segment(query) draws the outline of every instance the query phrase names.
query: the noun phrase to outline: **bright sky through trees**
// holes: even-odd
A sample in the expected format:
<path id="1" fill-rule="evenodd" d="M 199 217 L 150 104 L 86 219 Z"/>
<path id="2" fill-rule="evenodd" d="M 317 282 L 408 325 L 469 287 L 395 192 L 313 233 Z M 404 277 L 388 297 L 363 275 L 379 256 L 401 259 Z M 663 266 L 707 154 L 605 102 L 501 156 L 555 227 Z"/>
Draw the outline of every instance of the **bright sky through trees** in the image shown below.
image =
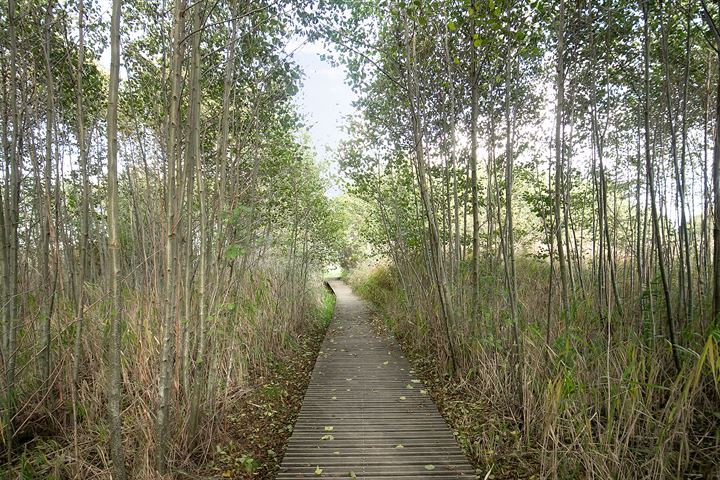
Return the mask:
<path id="1" fill-rule="evenodd" d="M 304 43 L 295 50 L 293 57 L 296 63 L 303 69 L 305 76 L 297 100 L 301 113 L 305 115 L 311 142 L 318 156 L 319 161 L 329 163 L 330 170 L 333 174 L 337 173 L 336 163 L 332 160 L 333 154 L 338 145 L 345 137 L 343 130 L 344 118 L 353 113 L 354 109 L 352 103 L 357 97 L 346 83 L 344 66 L 338 65 L 332 65 L 328 61 L 321 59 L 321 55 L 328 52 L 321 43 Z M 328 195 L 335 196 L 341 192 L 335 181 L 328 191 Z"/>

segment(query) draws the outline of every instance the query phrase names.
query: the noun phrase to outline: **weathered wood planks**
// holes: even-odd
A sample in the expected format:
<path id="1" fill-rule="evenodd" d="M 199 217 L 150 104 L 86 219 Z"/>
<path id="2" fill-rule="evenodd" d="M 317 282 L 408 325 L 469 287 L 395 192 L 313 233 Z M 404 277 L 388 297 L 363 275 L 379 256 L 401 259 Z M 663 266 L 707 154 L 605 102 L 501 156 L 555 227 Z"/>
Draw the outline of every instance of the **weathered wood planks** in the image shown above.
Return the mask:
<path id="1" fill-rule="evenodd" d="M 368 324 L 369 308 L 341 281 L 330 281 L 337 296 L 335 315 L 322 346 L 304 401 L 277 478 L 281 480 L 298 478 L 421 479 L 475 479 L 474 471 L 456 443 L 455 439 L 420 382 L 412 374 L 412 370 L 394 339 L 373 335 Z"/>

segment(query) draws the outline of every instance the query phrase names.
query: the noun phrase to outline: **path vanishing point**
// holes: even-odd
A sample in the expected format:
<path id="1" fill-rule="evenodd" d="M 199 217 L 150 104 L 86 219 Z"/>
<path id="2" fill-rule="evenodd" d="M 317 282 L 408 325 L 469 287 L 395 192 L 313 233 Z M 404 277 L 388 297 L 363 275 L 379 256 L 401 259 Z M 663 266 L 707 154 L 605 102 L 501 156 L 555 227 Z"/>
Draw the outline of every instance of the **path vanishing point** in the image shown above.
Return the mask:
<path id="1" fill-rule="evenodd" d="M 458 446 L 453 435 L 429 397 L 424 385 L 413 375 L 413 371 L 393 337 L 374 335 L 369 326 L 370 308 L 341 281 L 335 280 L 329 282 L 337 297 L 334 316 L 321 348 L 303 404 L 278 475 L 279 480 L 300 478 L 357 479 L 475 479 L 474 470 Z"/>

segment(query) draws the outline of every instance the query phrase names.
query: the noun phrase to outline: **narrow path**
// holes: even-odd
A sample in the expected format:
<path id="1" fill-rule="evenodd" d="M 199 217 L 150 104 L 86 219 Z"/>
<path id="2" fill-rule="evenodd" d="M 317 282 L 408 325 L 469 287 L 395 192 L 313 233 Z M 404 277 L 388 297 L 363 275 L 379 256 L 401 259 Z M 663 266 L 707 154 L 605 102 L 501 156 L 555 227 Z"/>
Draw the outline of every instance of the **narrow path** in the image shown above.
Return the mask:
<path id="1" fill-rule="evenodd" d="M 412 370 L 394 339 L 373 335 L 368 324 L 369 308 L 342 281 L 330 281 L 337 298 L 334 318 L 322 346 L 304 401 L 277 478 L 281 480 L 299 478 L 332 478 L 387 479 L 391 478 L 432 479 L 475 478 L 474 471 L 456 443 L 452 434 L 422 385 L 412 374 Z"/>

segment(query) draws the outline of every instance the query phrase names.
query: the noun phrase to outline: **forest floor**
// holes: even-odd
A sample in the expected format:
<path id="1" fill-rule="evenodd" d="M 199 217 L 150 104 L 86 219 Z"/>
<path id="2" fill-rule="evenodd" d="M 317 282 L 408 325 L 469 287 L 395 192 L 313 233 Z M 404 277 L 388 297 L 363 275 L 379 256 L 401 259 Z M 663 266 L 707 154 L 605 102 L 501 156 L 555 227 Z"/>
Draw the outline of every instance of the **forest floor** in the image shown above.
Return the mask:
<path id="1" fill-rule="evenodd" d="M 234 412 L 228 416 L 229 425 L 225 430 L 231 432 L 231 438 L 216 446 L 212 461 L 206 465 L 207 474 L 211 474 L 215 478 L 246 479 L 274 479 L 284 454 L 304 397 L 323 340 L 333 312 L 334 299 L 327 298 L 325 307 L 311 327 L 284 356 L 273 361 L 268 374 L 255 379 L 253 387 L 237 401 L 233 408 Z"/>
<path id="2" fill-rule="evenodd" d="M 461 448 L 477 472 L 485 472 L 485 479 L 534 479 L 539 468 L 537 461 L 537 454 L 523 447 L 523 443 L 517 432 L 507 429 L 497 428 L 498 424 L 509 424 L 511 419 L 504 418 L 505 414 L 483 400 L 473 391 L 472 384 L 458 381 L 439 375 L 436 360 L 425 352 L 412 349 L 407 339 L 395 336 L 405 356 L 413 367 L 416 376 L 424 383 L 432 400 L 453 432 Z M 478 448 L 475 439 L 490 432 L 498 430 L 502 433 L 495 443 L 503 447 L 492 451 L 483 451 Z M 386 323 L 383 313 L 378 309 L 371 318 L 371 327 L 376 334 L 392 334 Z M 494 428 L 489 427 L 494 423 Z"/>

